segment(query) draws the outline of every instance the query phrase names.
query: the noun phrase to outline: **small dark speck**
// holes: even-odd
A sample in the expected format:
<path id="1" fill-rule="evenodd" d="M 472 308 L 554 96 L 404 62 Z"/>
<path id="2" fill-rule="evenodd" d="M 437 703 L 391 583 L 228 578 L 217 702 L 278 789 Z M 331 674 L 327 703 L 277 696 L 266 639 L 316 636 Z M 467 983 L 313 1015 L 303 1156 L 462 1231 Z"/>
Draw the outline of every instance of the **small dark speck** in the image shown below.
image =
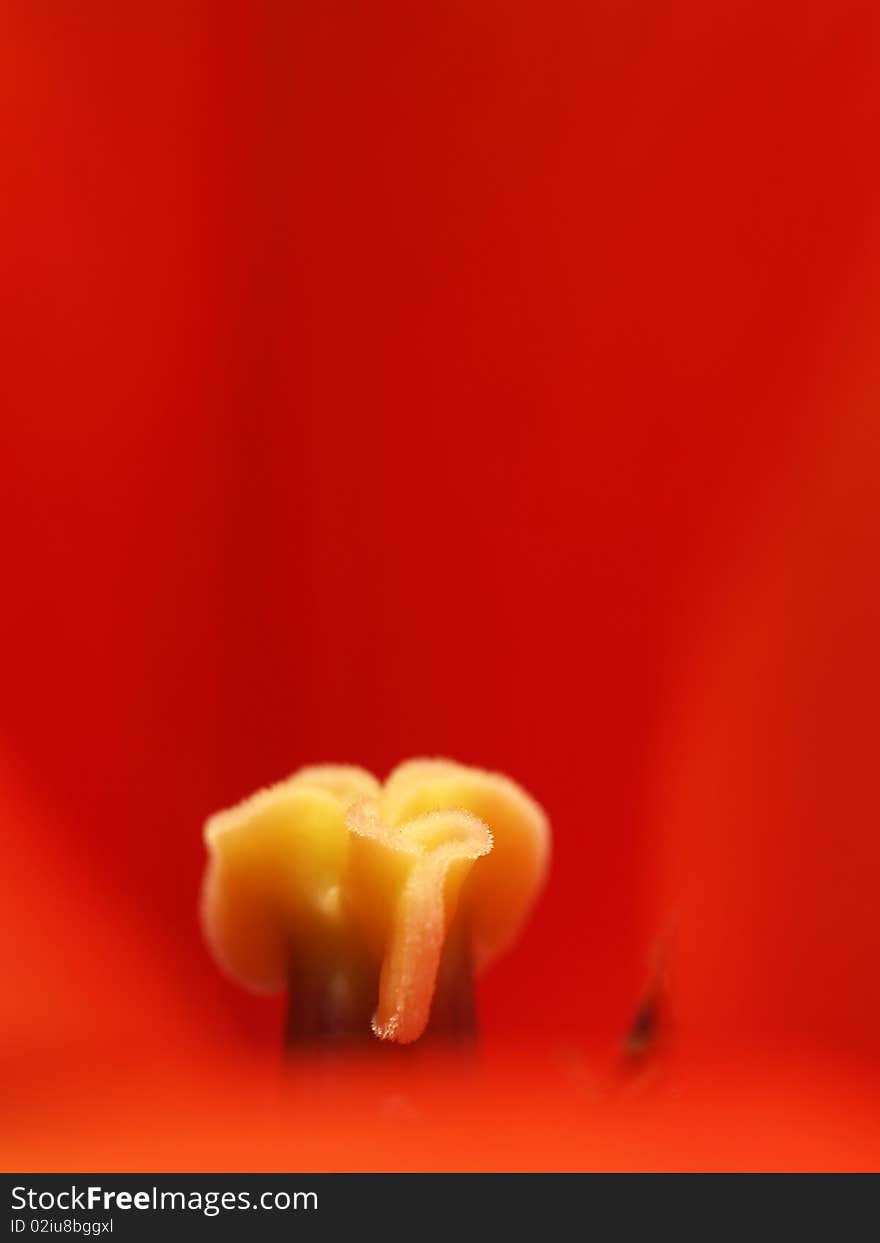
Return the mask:
<path id="1" fill-rule="evenodd" d="M 660 1024 L 659 1004 L 657 996 L 651 996 L 644 1001 L 639 1008 L 624 1041 L 624 1053 L 627 1058 L 637 1059 L 643 1057 L 649 1052 L 657 1037 Z"/>

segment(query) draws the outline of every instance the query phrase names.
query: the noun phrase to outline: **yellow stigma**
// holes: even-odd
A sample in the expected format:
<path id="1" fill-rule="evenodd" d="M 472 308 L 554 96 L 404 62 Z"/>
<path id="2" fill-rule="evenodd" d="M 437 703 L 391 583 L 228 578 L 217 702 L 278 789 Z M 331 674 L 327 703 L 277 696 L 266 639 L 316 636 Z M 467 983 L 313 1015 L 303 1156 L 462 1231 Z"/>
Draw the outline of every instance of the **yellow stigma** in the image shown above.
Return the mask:
<path id="1" fill-rule="evenodd" d="M 469 956 L 479 970 L 513 941 L 543 881 L 549 850 L 549 829 L 542 809 L 507 777 L 443 760 L 415 760 L 399 766 L 382 786 L 372 775 L 357 767 L 328 765 L 302 769 L 291 778 L 208 820 L 204 831 L 209 858 L 202 894 L 202 920 L 206 938 L 219 965 L 247 988 L 266 993 L 292 988 L 291 1008 L 297 1007 L 295 962 L 312 964 L 312 975 L 333 971 L 335 988 L 348 969 L 375 994 L 372 1030 L 381 1039 L 407 1043 L 419 1038 L 428 1023 L 443 948 L 452 927 L 468 941 Z"/>

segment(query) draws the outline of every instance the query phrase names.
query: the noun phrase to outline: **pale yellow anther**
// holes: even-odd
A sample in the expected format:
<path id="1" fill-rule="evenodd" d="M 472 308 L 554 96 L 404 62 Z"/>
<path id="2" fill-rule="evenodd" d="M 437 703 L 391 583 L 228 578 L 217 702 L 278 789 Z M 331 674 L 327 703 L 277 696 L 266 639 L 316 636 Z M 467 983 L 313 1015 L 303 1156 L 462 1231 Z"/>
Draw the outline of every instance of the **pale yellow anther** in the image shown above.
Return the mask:
<path id="1" fill-rule="evenodd" d="M 462 809 L 428 811 L 393 829 L 380 820 L 376 802 L 354 804 L 345 820 L 355 837 L 351 851 L 351 879 L 345 890 L 354 910 L 383 953 L 378 1002 L 372 1028 L 378 1037 L 408 1043 L 418 1038 L 427 1025 L 444 939 L 455 914 L 462 885 L 474 862 L 492 851 L 492 834 L 479 818 Z"/>
<path id="2" fill-rule="evenodd" d="M 428 810 L 463 808 L 482 820 L 491 830 L 494 845 L 491 854 L 474 869 L 462 898 L 467 907 L 475 965 L 479 971 L 506 950 L 517 937 L 544 882 L 549 861 L 550 835 L 548 820 L 541 806 L 513 781 L 504 775 L 442 759 L 427 760 L 408 760 L 393 771 L 385 783 L 380 798 L 380 814 L 385 822 L 395 827 Z"/>

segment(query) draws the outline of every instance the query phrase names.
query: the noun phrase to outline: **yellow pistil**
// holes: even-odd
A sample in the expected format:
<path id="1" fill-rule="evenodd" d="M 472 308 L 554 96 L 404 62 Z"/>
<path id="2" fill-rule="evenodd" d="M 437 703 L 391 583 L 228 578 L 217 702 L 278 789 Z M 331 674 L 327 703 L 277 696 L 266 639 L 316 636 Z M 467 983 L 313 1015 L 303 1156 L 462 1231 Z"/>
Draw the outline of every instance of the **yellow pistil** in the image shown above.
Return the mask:
<path id="1" fill-rule="evenodd" d="M 288 986 L 293 1027 L 317 1036 L 345 1029 L 354 1034 L 371 1029 L 381 1039 L 407 1043 L 419 1038 L 428 1023 L 440 964 L 453 924 L 457 943 L 464 938 L 467 960 L 479 970 L 513 941 L 543 881 L 549 849 L 549 831 L 543 811 L 521 788 L 504 776 L 438 759 L 403 763 L 382 786 L 371 774 L 351 766 L 310 767 L 207 821 L 205 837 L 210 856 L 201 901 L 205 936 L 220 966 L 249 989 L 274 993 Z"/>

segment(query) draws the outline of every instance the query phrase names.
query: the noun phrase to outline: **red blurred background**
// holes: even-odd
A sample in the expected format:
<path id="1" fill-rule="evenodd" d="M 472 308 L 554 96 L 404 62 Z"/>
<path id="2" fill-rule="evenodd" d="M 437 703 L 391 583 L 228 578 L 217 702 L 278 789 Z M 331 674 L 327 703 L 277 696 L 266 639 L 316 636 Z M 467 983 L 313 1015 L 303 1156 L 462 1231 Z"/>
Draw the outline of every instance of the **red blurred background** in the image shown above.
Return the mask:
<path id="1" fill-rule="evenodd" d="M 555 862 L 547 892 L 521 945 L 485 979 L 480 995 L 487 1056 L 496 1066 L 487 1142 L 467 1158 L 475 1168 L 880 1166 L 877 721 L 880 244 L 876 6 L 865 0 L 710 2 L 428 0 L 37 5 L 10 0 L 0 18 L 0 300 L 4 573 L 0 798 L 4 823 L 1 1054 L 7 1086 L 5 1166 L 215 1168 L 309 1162 L 280 1129 L 221 1125 L 196 1089 L 187 1140 L 172 1106 L 196 1056 L 242 1094 L 275 1056 L 281 1003 L 253 1000 L 217 976 L 194 920 L 204 816 L 309 761 L 356 761 L 382 774 L 408 755 L 440 754 L 512 773 L 546 805 L 555 829 Z M 665 948 L 671 1080 L 624 1122 L 571 1105 L 571 1080 L 612 1058 L 650 981 L 658 944 Z M 445 1139 L 420 1150 L 397 1132 L 363 1152 L 336 1102 L 315 1168 L 457 1162 Z M 509 1149 L 503 1065 L 537 1076 L 534 1100 L 564 1099 L 569 1141 L 551 1119 L 523 1149 Z"/>

